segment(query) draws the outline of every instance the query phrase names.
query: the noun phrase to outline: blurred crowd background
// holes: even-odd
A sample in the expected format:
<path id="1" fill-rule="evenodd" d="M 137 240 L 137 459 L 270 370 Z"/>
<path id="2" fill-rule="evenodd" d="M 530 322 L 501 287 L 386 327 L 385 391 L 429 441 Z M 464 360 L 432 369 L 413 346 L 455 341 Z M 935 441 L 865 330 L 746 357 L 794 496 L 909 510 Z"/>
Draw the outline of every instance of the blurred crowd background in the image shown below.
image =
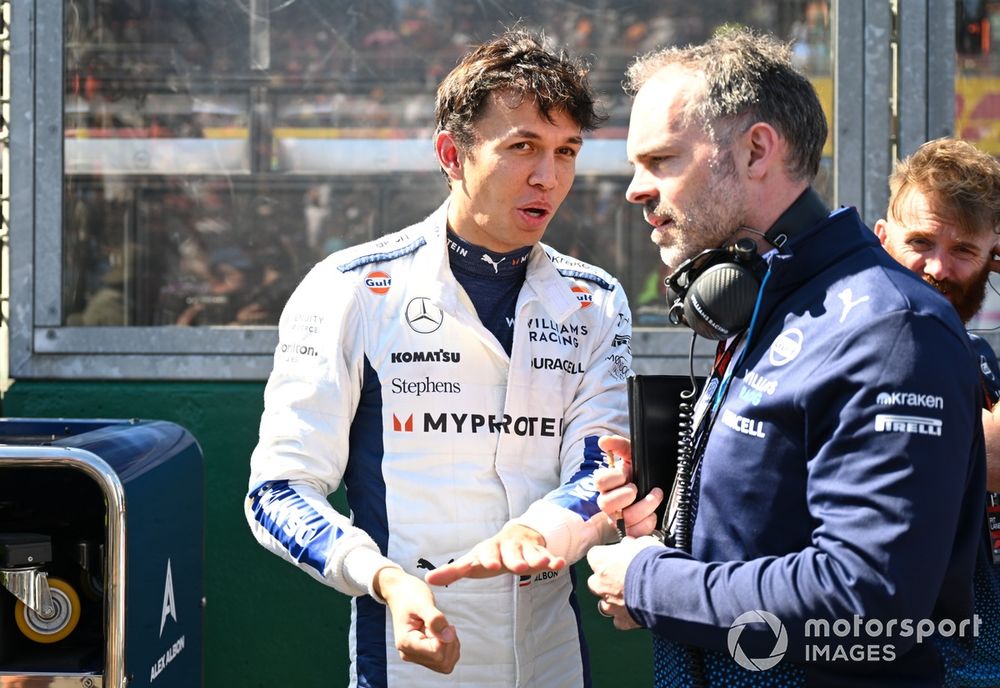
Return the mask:
<path id="1" fill-rule="evenodd" d="M 516 24 L 543 31 L 550 42 L 586 59 L 609 121 L 587 139 L 574 188 L 544 239 L 560 250 L 602 266 L 622 278 L 639 325 L 666 325 L 661 268 L 639 215 L 623 201 L 629 175 L 623 148 L 630 102 L 620 87 L 625 68 L 634 56 L 660 46 L 702 41 L 724 24 L 746 24 L 788 39 L 796 62 L 815 83 L 829 115 L 832 108 L 830 2 L 826 0 L 639 0 L 550 0 L 65 0 L 63 308 L 67 325 L 273 326 L 289 293 L 309 268 L 331 252 L 396 230 L 422 218 L 443 200 L 447 189 L 434 163 L 431 142 L 435 86 L 470 46 Z M 994 73 L 991 24 L 999 3 L 960 1 L 961 70 L 979 84 Z M 964 127 L 975 136 L 981 119 L 991 127 L 1000 114 L 1000 84 L 986 84 L 985 95 L 955 104 Z M 831 201 L 829 142 L 818 186 Z M 962 108 L 991 108 L 987 119 L 960 116 Z"/>

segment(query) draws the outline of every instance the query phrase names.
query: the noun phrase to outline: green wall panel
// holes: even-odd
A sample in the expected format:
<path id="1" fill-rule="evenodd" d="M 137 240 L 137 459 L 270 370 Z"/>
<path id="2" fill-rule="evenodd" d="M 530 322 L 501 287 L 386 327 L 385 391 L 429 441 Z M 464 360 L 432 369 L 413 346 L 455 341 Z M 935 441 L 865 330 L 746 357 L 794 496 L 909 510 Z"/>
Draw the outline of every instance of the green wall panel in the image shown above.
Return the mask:
<path id="1" fill-rule="evenodd" d="M 347 684 L 347 631 L 350 613 L 348 600 L 262 549 L 251 536 L 243 515 L 249 456 L 256 442 L 264 383 L 90 382 L 16 381 L 3 397 L 2 410 L 5 417 L 139 418 L 168 420 L 184 427 L 197 438 L 205 457 L 205 549 L 206 553 L 205 684 L 207 688 L 294 686 L 301 688 L 338 688 Z M 595 612 L 595 598 L 586 591 L 587 564 L 578 564 L 577 583 L 597 688 L 652 685 L 650 638 L 644 631 L 619 632 Z M 347 510 L 341 492 L 331 500 L 338 509 Z"/>

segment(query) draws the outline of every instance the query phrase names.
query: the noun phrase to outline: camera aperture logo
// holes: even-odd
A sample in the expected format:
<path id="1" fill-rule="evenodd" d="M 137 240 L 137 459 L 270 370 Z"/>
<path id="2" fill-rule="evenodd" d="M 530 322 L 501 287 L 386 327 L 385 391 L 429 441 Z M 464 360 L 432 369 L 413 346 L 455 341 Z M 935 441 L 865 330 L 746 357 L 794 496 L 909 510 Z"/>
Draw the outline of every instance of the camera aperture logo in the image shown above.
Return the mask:
<path id="1" fill-rule="evenodd" d="M 728 634 L 727 641 L 729 651 L 734 660 L 743 668 L 754 672 L 767 670 L 778 664 L 784 656 L 788 645 L 788 638 L 786 630 L 781 622 L 775 615 L 763 610 L 751 610 L 740 615 L 732 623 Z M 770 655 L 766 657 L 756 658 L 748 657 L 739 643 L 740 638 L 747 624 L 766 624 L 775 637 L 775 643 Z"/>
<path id="2" fill-rule="evenodd" d="M 956 621 L 949 619 L 892 619 L 866 618 L 855 615 L 850 619 L 804 619 L 804 662 L 891 662 L 897 658 L 896 642 L 900 639 L 914 637 L 918 645 L 930 637 L 952 638 L 979 638 L 981 620 L 978 614 L 973 614 L 972 618 Z M 772 613 L 761 610 L 751 610 L 738 616 L 731 625 L 727 639 L 728 649 L 735 662 L 745 669 L 755 672 L 769 669 L 780 663 L 788 648 L 788 635 L 783 623 Z M 752 624 L 756 626 L 764 633 L 762 626 L 766 625 L 774 637 L 774 645 L 768 656 L 751 658 L 739 643 L 745 627 Z M 762 644 L 765 639 L 761 638 L 756 641 Z"/>

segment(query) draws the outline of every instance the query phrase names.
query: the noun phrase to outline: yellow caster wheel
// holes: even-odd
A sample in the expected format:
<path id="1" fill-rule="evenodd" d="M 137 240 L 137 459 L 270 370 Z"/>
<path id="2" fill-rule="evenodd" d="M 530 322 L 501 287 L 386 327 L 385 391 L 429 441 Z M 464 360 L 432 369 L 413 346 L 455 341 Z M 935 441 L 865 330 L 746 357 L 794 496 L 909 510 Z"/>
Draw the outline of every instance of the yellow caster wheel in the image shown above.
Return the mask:
<path id="1" fill-rule="evenodd" d="M 51 618 L 46 619 L 27 607 L 22 601 L 18 600 L 15 607 L 15 621 L 22 634 L 31 641 L 43 644 L 55 643 L 69 636 L 75 629 L 80 619 L 81 607 L 80 599 L 76 591 L 64 580 L 49 577 L 48 582 L 50 589 L 54 612 Z"/>

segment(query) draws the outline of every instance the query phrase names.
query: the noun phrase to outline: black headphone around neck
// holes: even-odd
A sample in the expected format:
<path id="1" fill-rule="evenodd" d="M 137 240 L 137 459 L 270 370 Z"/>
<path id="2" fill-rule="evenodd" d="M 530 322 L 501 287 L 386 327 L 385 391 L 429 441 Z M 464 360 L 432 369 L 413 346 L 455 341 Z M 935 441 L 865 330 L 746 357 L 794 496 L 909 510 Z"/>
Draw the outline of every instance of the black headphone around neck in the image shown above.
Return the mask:
<path id="1" fill-rule="evenodd" d="M 758 254 L 753 240 L 743 237 L 727 248 L 708 249 L 684 262 L 664 280 L 667 290 L 668 316 L 673 325 L 688 325 L 698 335 L 711 340 L 725 340 L 745 330 L 750 324 L 763 277 L 767 270 L 767 264 Z M 780 249 L 795 231 L 814 226 L 829 215 L 829 210 L 816 192 L 809 186 L 762 236 L 767 242 Z"/>

